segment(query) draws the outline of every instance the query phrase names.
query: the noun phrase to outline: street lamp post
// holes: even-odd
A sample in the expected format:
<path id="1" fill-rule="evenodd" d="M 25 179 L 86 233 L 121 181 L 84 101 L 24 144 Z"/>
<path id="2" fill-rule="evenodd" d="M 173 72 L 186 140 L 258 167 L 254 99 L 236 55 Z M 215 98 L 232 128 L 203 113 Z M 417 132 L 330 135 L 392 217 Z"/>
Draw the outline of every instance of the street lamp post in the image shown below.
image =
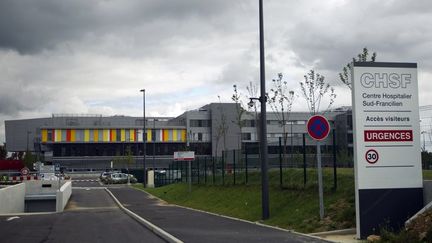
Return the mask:
<path id="1" fill-rule="evenodd" d="M 153 136 L 153 134 L 156 135 L 155 124 L 156 118 L 154 118 L 153 121 L 153 130 L 152 134 L 153 146 L 153 171 L 155 171 L 156 170 L 155 165 L 155 150 L 156 136 Z"/>
<path id="2" fill-rule="evenodd" d="M 146 133 L 146 129 L 145 112 L 145 89 L 141 89 L 140 92 L 143 92 L 143 183 L 144 189 L 146 186 L 146 176 L 147 178 L 146 171 L 146 142 L 147 138 Z"/>
<path id="3" fill-rule="evenodd" d="M 262 195 L 262 219 L 264 220 L 270 218 L 269 207 L 269 202 L 268 179 L 268 170 L 267 166 L 268 162 L 267 154 L 268 156 L 267 145 L 267 135 L 266 112 L 266 99 L 265 76 L 265 66 L 264 43 L 264 34 L 263 11 L 263 0 L 259 0 L 259 28 L 260 50 L 260 90 L 261 114 L 260 119 L 261 127 L 260 136 L 261 164 Z"/>

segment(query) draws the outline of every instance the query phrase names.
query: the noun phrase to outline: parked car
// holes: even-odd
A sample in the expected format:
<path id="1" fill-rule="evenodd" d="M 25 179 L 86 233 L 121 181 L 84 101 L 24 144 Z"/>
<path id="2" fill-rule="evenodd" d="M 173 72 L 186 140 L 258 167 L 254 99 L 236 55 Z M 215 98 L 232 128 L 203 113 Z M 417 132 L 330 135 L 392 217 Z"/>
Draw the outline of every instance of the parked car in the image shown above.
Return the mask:
<path id="1" fill-rule="evenodd" d="M 128 182 L 128 174 L 124 173 L 110 173 L 106 178 L 104 182 L 108 184 L 123 184 Z M 129 174 L 129 179 L 130 183 L 136 183 L 137 181 L 137 180 L 133 175 Z"/>
<path id="2" fill-rule="evenodd" d="M 111 175 L 113 172 L 102 172 L 100 176 L 100 179 L 103 183 L 107 178 L 107 177 Z"/>

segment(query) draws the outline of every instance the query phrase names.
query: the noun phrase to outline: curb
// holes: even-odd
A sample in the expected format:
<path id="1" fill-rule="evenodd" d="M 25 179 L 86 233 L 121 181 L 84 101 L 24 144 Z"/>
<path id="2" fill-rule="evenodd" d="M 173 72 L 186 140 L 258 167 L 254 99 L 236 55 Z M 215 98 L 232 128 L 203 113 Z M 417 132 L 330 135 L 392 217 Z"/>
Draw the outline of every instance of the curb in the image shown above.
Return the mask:
<path id="1" fill-rule="evenodd" d="M 180 240 L 148 221 L 131 211 L 123 206 L 120 202 L 112 193 L 108 188 L 104 188 L 107 192 L 113 199 L 120 208 L 122 210 L 128 215 L 141 224 L 160 237 L 166 241 L 170 243 L 182 243 L 184 242 Z"/>
<path id="2" fill-rule="evenodd" d="M 211 215 L 225 218 L 237 221 L 251 224 L 269 228 L 289 233 L 307 237 L 323 241 L 330 242 L 334 242 L 321 238 L 318 236 L 311 234 L 306 234 L 298 232 L 291 230 L 281 228 L 274 226 L 268 225 L 258 222 L 250 221 L 220 214 L 205 211 L 197 209 L 187 207 L 174 204 L 170 204 L 165 201 L 164 200 L 145 191 L 132 187 L 132 188 L 140 191 L 143 192 L 153 198 L 155 198 L 168 204 L 169 205 L 194 211 L 204 213 Z"/>
<path id="3" fill-rule="evenodd" d="M 0 214 L 0 217 L 4 217 L 17 216 L 24 216 L 41 215 L 47 215 L 61 213 L 59 212 L 34 212 L 32 213 L 12 213 Z"/>
<path id="4" fill-rule="evenodd" d="M 354 234 L 356 233 L 356 229 L 354 228 L 350 228 L 348 229 L 337 230 L 331 231 L 319 232 L 315 233 L 311 233 L 311 235 L 316 236 L 321 236 L 338 235 L 343 235 Z"/>

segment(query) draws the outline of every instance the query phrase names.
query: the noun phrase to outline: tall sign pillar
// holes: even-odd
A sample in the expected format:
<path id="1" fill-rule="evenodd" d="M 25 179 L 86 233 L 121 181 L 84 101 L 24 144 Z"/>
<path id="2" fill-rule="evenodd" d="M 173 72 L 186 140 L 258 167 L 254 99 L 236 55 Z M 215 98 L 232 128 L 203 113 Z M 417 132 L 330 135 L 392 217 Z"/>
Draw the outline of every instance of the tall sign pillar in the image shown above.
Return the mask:
<path id="1" fill-rule="evenodd" d="M 378 233 L 381 228 L 397 230 L 404 226 L 404 222 L 412 216 L 423 207 L 423 185 L 420 148 L 419 109 L 418 100 L 417 63 L 354 62 L 353 66 L 352 93 L 354 136 L 354 147 L 356 206 L 357 237 L 363 239 L 371 234 Z"/>

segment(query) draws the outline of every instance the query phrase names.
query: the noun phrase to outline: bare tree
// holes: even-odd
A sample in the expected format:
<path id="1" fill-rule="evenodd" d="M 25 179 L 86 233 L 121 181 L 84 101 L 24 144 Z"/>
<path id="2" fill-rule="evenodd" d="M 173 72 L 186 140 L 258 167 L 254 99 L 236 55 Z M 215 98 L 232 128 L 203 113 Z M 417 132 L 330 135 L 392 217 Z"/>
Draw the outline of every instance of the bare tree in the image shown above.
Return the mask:
<path id="1" fill-rule="evenodd" d="M 248 99 L 255 98 L 258 96 L 258 88 L 257 84 L 253 83 L 254 82 L 249 82 L 249 84 L 246 88 L 248 93 Z M 258 112 L 258 108 L 259 110 L 258 103 L 260 102 L 248 102 L 248 108 L 249 112 L 252 108 L 253 109 L 255 117 L 255 127 L 258 128 L 259 121 Z M 259 132 L 257 128 L 256 131 L 256 135 L 258 139 L 256 140 L 259 140 Z"/>
<path id="2" fill-rule="evenodd" d="M 234 121 L 233 122 L 238 125 L 240 131 L 239 134 L 238 146 L 241 154 L 242 150 L 242 129 L 245 125 L 245 123 L 243 119 L 242 118 L 243 114 L 247 111 L 242 107 L 244 107 L 241 98 L 242 95 L 239 92 L 235 83 L 233 86 L 233 90 L 234 92 L 231 98 L 235 103 L 236 105 L 236 120 Z"/>
<path id="3" fill-rule="evenodd" d="M 300 82 L 302 94 L 306 100 L 310 114 L 314 115 L 320 112 L 320 106 L 323 98 L 327 95 L 329 100 L 327 108 L 325 109 L 323 113 L 327 112 L 330 108 L 334 102 L 336 95 L 334 91 L 334 88 L 330 86 L 330 84 L 325 82 L 325 78 L 322 74 L 317 73 L 313 70 L 310 70 L 304 77 L 304 82 Z"/>
<path id="4" fill-rule="evenodd" d="M 352 87 L 351 75 L 352 65 L 353 62 L 367 62 L 368 60 L 369 53 L 367 47 L 364 47 L 362 53 L 358 54 L 356 59 L 355 56 L 352 60 L 352 62 L 348 63 L 343 69 L 341 73 L 339 73 L 339 77 L 341 81 L 351 89 Z M 369 61 L 371 62 L 375 62 L 376 58 L 376 52 L 373 52 Z"/>
<path id="5" fill-rule="evenodd" d="M 228 128 L 226 115 L 221 106 L 220 96 L 218 95 L 219 102 L 219 106 L 218 109 L 220 113 L 220 121 L 216 128 L 216 133 L 215 137 L 216 141 L 216 155 L 217 157 L 219 143 L 222 138 L 223 140 L 224 150 L 226 150 L 226 135 Z"/>
<path id="6" fill-rule="evenodd" d="M 283 149 L 282 160 L 285 164 L 286 160 L 286 153 L 287 137 L 286 124 L 289 119 L 289 115 L 291 111 L 293 102 L 295 97 L 294 91 L 288 89 L 288 82 L 283 80 L 283 74 L 279 73 L 277 79 L 272 79 L 273 88 L 270 89 L 269 98 L 269 104 L 271 108 L 276 115 L 280 125 L 283 131 L 282 137 L 283 143 Z"/>
<path id="7" fill-rule="evenodd" d="M 325 82 L 325 77 L 317 73 L 313 70 L 310 70 L 304 77 L 304 82 L 300 82 L 301 88 L 302 93 L 305 99 L 309 109 L 311 115 L 314 115 L 320 112 L 320 107 L 322 100 L 324 96 L 328 96 L 328 105 L 326 109 L 323 113 L 330 109 L 337 95 L 334 92 L 334 88 L 329 84 Z M 323 188 L 322 170 L 321 161 L 321 146 L 319 141 L 316 142 L 317 150 L 317 168 L 319 193 L 320 215 L 321 221 L 324 217 L 324 211 Z"/>

